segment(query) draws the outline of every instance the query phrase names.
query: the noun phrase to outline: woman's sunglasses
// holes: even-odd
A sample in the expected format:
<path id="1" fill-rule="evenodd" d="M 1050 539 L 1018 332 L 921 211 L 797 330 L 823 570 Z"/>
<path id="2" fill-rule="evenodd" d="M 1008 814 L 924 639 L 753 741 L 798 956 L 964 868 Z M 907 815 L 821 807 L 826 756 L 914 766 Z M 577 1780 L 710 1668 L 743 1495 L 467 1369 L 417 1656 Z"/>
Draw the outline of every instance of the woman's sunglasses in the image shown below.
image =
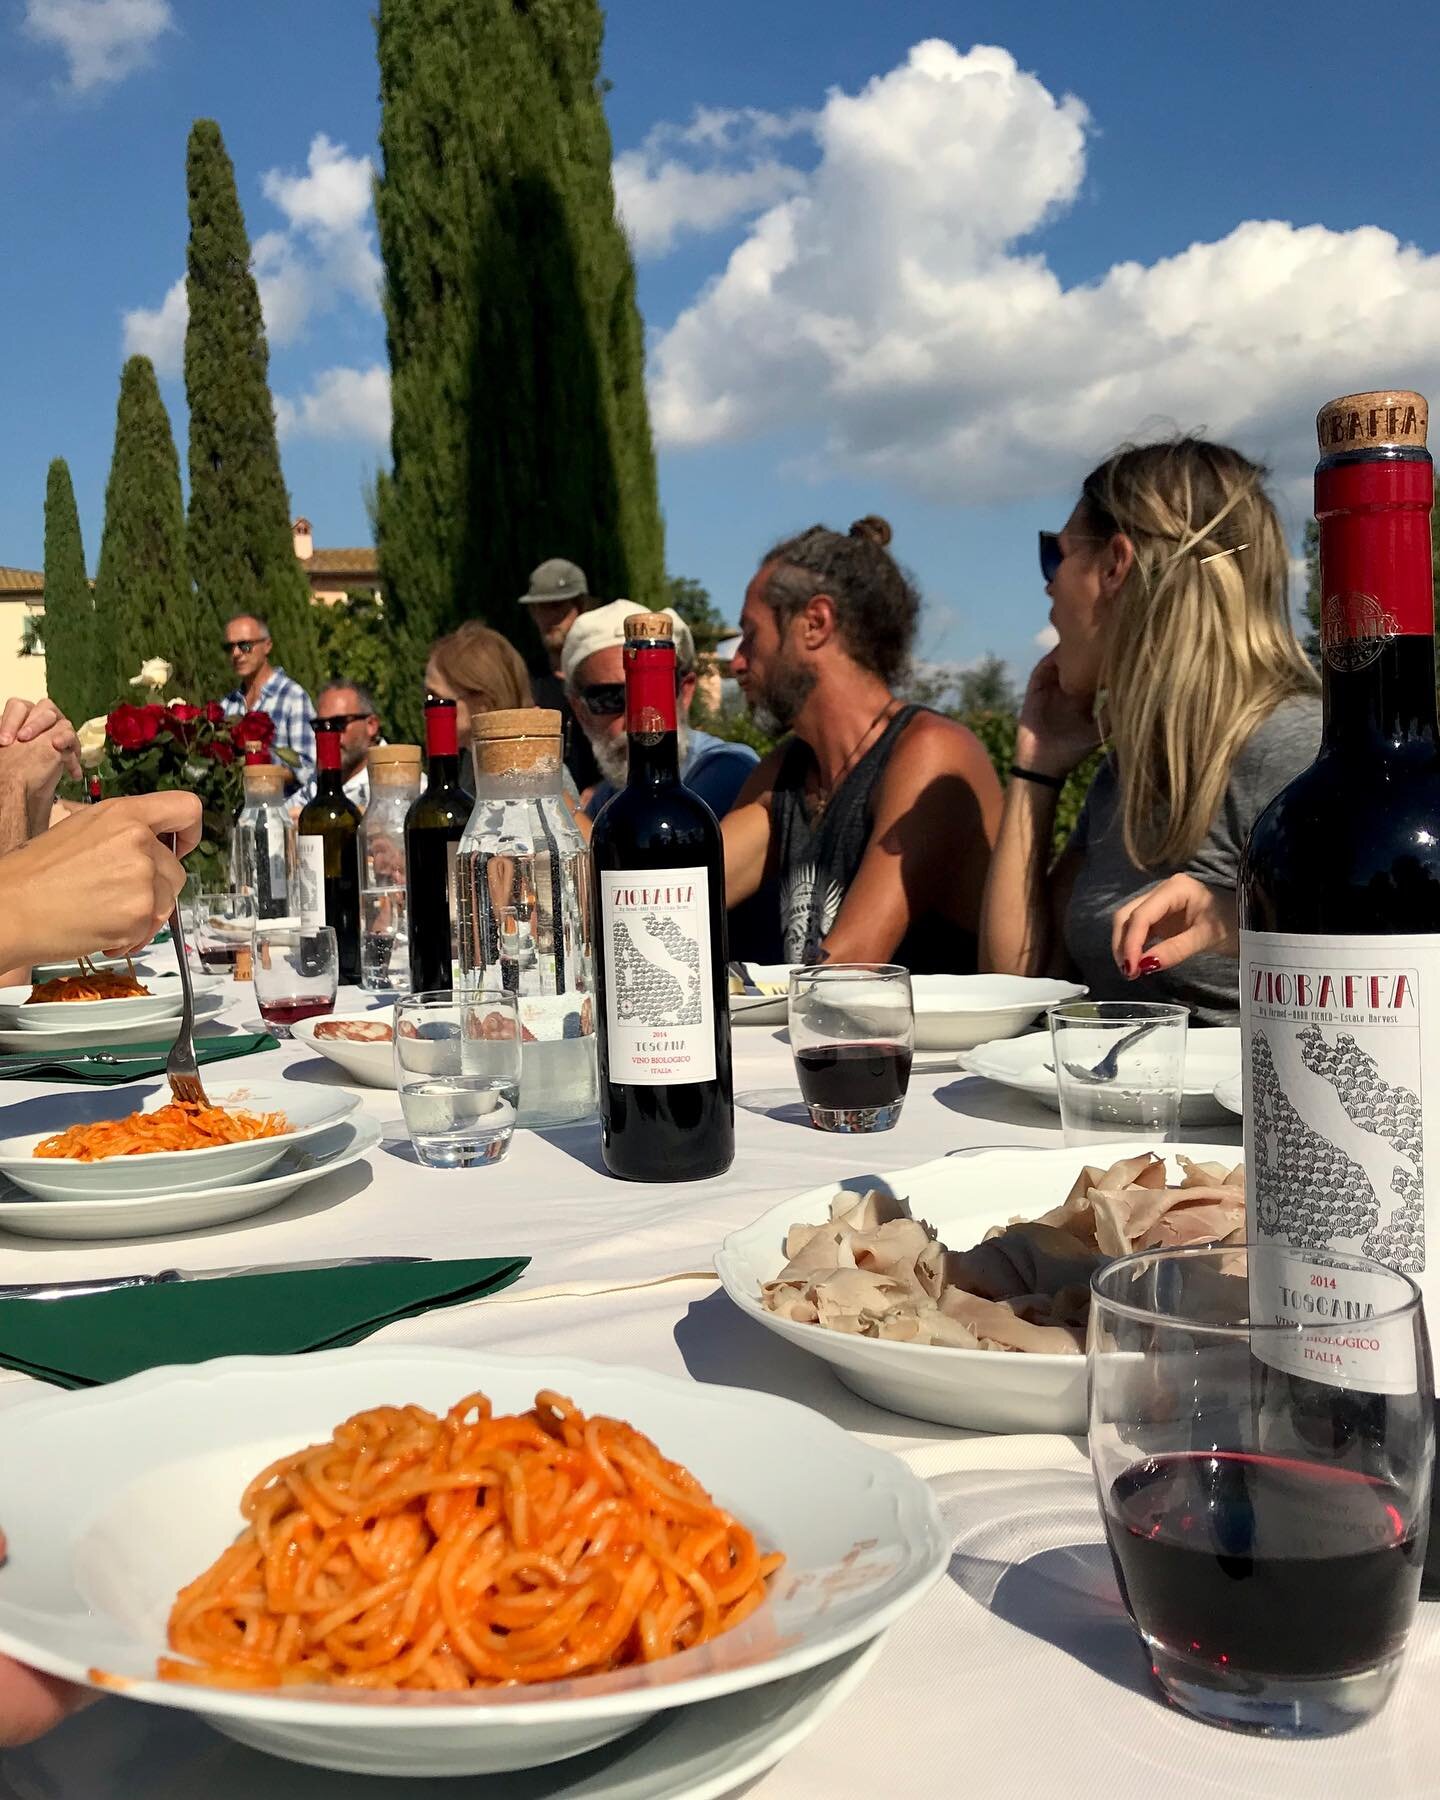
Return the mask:
<path id="1" fill-rule="evenodd" d="M 1038 532 L 1039 546 L 1039 559 L 1044 583 L 1048 585 L 1054 578 L 1063 563 L 1071 552 L 1062 545 L 1060 533 L 1043 530 Z M 1093 535 L 1082 535 L 1071 533 L 1072 545 L 1083 542 L 1101 543 L 1107 539 Z"/>

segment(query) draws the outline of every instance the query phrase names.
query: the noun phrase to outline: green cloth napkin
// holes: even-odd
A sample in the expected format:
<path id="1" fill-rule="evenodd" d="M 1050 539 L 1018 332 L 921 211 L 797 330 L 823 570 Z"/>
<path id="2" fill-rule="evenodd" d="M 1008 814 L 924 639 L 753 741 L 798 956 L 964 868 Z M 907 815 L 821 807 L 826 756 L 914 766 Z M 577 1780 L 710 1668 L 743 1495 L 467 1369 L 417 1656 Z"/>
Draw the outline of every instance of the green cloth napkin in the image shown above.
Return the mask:
<path id="1" fill-rule="evenodd" d="M 116 1045 L 96 1045 L 46 1058 L 38 1045 L 35 1053 L 0 1054 L 0 1080 L 6 1077 L 102 1085 L 121 1085 L 164 1073 L 172 1042 Z M 279 1041 L 267 1032 L 204 1036 L 194 1039 L 197 1064 L 213 1063 L 279 1048 Z M 116 1057 L 117 1063 L 86 1062 L 83 1058 L 99 1054 Z"/>
<path id="2" fill-rule="evenodd" d="M 517 1280 L 529 1263 L 527 1256 L 358 1266 L 174 1282 L 43 1301 L 17 1298 L 0 1301 L 0 1365 L 68 1389 L 100 1385 L 158 1365 L 194 1363 L 232 1355 L 283 1355 L 355 1344 L 390 1322 L 495 1293 Z"/>

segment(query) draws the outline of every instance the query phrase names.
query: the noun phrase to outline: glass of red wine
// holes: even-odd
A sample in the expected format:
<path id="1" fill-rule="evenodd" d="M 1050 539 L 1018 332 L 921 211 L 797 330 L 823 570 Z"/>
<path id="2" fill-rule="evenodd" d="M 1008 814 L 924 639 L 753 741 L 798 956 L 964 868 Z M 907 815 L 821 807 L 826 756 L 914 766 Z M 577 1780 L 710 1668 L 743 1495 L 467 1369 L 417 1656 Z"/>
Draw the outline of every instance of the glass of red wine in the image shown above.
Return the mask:
<path id="1" fill-rule="evenodd" d="M 256 919 L 256 904 L 253 895 L 239 890 L 204 893 L 190 900 L 188 916 L 185 921 L 186 934 L 204 972 L 247 978 L 251 935 Z"/>
<path id="2" fill-rule="evenodd" d="M 1433 1383 L 1419 1291 L 1412 1279 L 1363 1258 L 1277 1244 L 1143 1250 L 1110 1263 L 1093 1276 L 1089 1332 L 1089 1447 L 1104 1525 L 1120 1589 L 1162 1696 L 1198 1719 L 1233 1729 L 1277 1736 L 1316 1736 L 1347 1730 L 1377 1713 L 1393 1686 L 1415 1614 L 1425 1550 L 1433 1456 Z"/>
<path id="3" fill-rule="evenodd" d="M 798 968 L 791 972 L 788 1005 L 789 1034 L 802 1096 L 809 1110 L 812 1125 L 821 1130 L 860 1133 L 890 1129 L 897 1123 L 908 1087 L 914 1044 L 914 1018 L 910 974 L 903 966 L 886 964 L 837 963 Z"/>
<path id="4" fill-rule="evenodd" d="M 291 1026 L 304 1019 L 330 1013 L 334 1008 L 338 983 L 338 946 L 333 926 L 307 927 L 294 918 L 256 921 L 253 936 L 253 981 L 261 1015 L 276 1037 L 291 1037 Z"/>

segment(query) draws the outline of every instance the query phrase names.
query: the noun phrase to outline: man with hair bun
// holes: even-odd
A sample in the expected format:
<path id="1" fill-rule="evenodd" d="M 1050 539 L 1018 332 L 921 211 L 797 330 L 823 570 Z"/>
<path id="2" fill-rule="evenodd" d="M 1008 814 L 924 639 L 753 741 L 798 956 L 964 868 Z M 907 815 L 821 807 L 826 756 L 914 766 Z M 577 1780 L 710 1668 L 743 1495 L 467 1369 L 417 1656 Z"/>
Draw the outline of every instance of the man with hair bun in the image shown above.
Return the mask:
<path id="1" fill-rule="evenodd" d="M 787 736 L 756 768 L 724 823 L 728 904 L 734 908 L 772 878 L 779 886 L 782 953 L 786 962 L 896 961 L 917 972 L 972 972 L 976 967 L 980 906 L 1002 803 L 999 781 L 979 740 L 960 723 L 901 699 L 892 691 L 908 667 L 921 602 L 918 592 L 888 552 L 891 530 L 886 520 L 868 516 L 841 534 L 818 525 L 771 548 L 747 589 L 732 672 L 763 727 Z"/>

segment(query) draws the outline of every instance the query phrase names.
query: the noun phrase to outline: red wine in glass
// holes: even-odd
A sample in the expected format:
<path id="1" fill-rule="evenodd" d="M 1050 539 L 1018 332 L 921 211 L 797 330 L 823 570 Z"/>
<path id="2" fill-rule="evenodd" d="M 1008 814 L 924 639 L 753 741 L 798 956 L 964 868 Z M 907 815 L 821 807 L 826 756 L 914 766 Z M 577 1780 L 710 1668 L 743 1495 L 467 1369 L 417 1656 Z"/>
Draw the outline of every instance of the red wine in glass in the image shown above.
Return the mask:
<path id="1" fill-rule="evenodd" d="M 831 1110 L 854 1110 L 893 1106 L 907 1092 L 912 1060 L 911 1048 L 897 1042 L 847 1042 L 804 1046 L 796 1051 L 795 1058 L 802 1095 L 808 1105 Z"/>
<path id="2" fill-rule="evenodd" d="M 1126 1604 L 1144 1635 L 1176 1657 L 1226 1673 L 1301 1679 L 1374 1669 L 1400 1652 L 1417 1602 L 1421 1570 L 1414 1520 L 1406 1521 L 1402 1492 L 1383 1479 L 1333 1464 L 1251 1453 L 1201 1450 L 1152 1457 L 1128 1467 L 1112 1484 L 1105 1509 L 1108 1541 Z"/>
<path id="3" fill-rule="evenodd" d="M 335 1004 L 334 997 L 312 995 L 289 998 L 259 1000 L 259 1010 L 265 1022 L 278 1028 L 282 1035 L 288 1035 L 290 1027 L 302 1020 L 332 1012 Z"/>
<path id="4" fill-rule="evenodd" d="M 203 971 L 213 973 L 234 973 L 241 946 L 228 943 L 205 943 L 196 946 Z"/>

